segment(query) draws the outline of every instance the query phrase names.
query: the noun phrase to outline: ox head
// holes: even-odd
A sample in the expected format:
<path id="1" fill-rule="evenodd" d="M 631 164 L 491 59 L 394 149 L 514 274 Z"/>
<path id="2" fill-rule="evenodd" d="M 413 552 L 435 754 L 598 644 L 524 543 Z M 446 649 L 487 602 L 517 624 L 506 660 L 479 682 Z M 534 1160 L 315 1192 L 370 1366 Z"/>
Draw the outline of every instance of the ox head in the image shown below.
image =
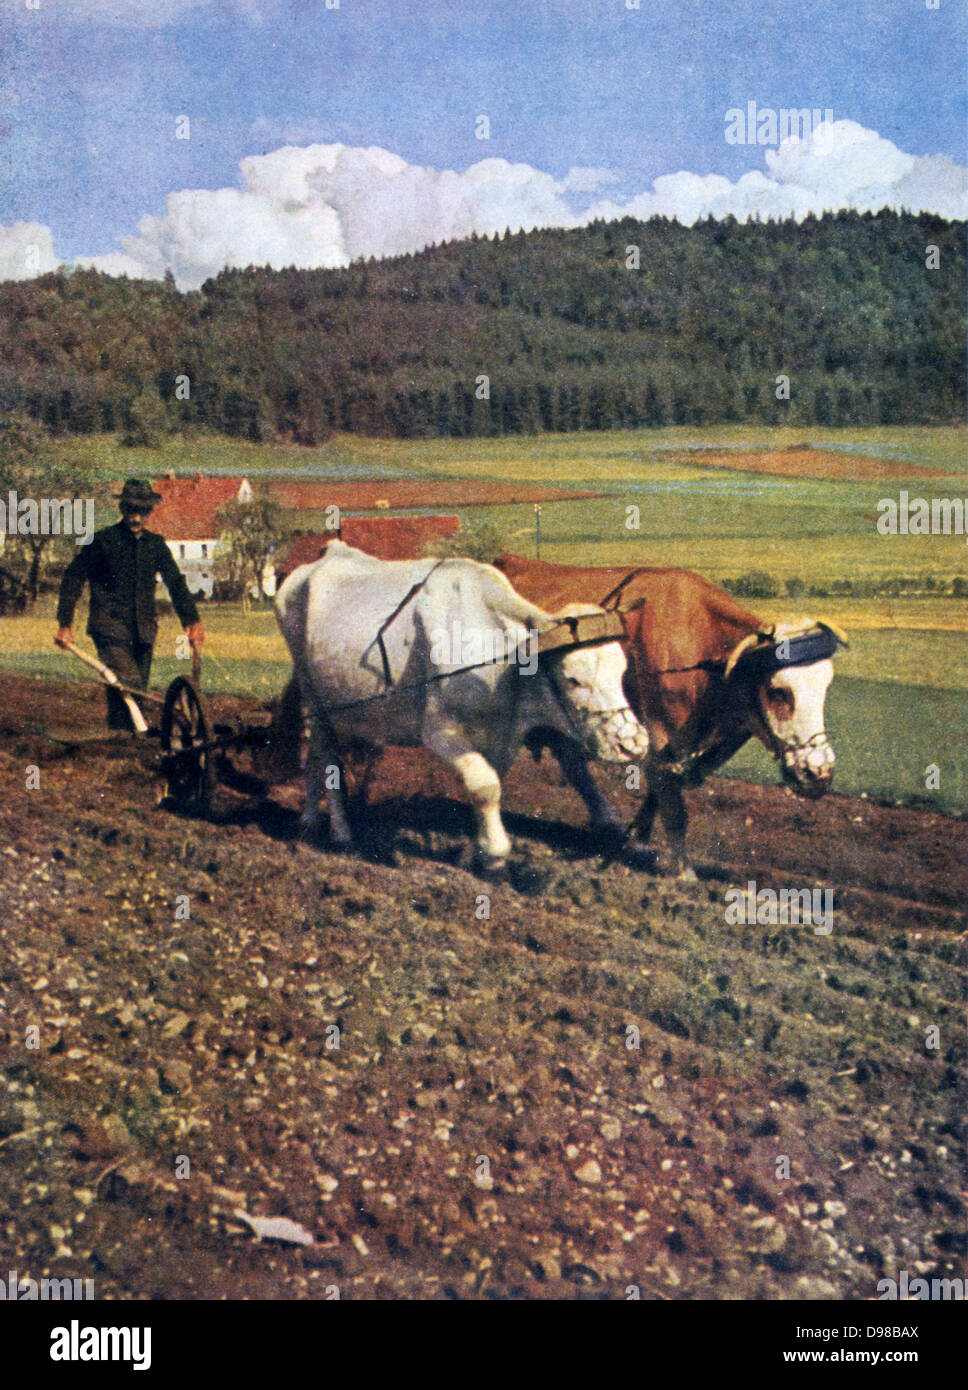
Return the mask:
<path id="1" fill-rule="evenodd" d="M 752 703 L 752 729 L 780 764 L 783 780 L 803 796 L 820 797 L 832 784 L 835 756 L 825 729 L 824 706 L 833 671 L 831 658 L 839 645 L 848 645 L 843 632 L 828 623 L 800 622 L 777 624 L 764 631 L 750 634 L 733 650 L 726 663 L 725 680 L 740 676 L 749 681 Z"/>
<path id="2" fill-rule="evenodd" d="M 592 757 L 606 761 L 621 762 L 644 760 L 649 750 L 649 736 L 629 706 L 622 687 L 627 661 L 618 639 L 625 635 L 620 616 L 593 605 L 571 603 L 554 615 L 553 624 L 539 633 L 538 648 L 540 663 L 551 684 L 572 734 L 581 742 Z"/>

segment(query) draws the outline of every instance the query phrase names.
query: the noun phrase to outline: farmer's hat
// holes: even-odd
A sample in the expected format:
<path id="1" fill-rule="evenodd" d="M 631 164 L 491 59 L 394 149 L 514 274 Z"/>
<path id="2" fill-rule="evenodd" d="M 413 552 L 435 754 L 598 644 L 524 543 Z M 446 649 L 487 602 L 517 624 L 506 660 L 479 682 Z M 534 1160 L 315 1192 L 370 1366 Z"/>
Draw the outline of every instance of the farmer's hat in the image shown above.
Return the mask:
<path id="1" fill-rule="evenodd" d="M 155 493 L 147 481 L 133 478 L 125 480 L 121 493 L 115 495 L 122 509 L 127 505 L 138 508 L 145 512 L 149 511 L 156 505 L 163 500 L 160 494 Z"/>

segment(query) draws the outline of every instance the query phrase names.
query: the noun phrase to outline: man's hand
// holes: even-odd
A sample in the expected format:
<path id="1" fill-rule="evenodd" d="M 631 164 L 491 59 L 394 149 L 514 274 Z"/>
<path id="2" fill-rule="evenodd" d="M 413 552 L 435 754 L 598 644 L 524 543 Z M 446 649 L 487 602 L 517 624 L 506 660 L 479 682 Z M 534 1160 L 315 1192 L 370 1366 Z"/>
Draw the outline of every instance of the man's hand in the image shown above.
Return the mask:
<path id="1" fill-rule="evenodd" d="M 205 634 L 202 622 L 198 621 L 185 630 L 192 647 L 200 648 L 205 640 Z"/>
<path id="2" fill-rule="evenodd" d="M 61 627 L 58 631 L 54 640 L 56 645 L 63 647 L 70 645 L 74 645 L 75 641 L 73 630 L 71 627 Z"/>

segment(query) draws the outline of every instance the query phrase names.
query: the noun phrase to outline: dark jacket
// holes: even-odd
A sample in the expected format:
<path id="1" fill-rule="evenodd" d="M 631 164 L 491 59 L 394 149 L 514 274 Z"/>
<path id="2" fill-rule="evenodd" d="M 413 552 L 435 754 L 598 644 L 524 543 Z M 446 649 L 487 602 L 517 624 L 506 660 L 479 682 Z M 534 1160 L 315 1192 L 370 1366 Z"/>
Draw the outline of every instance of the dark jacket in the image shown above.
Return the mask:
<path id="1" fill-rule="evenodd" d="M 156 575 L 160 573 L 182 625 L 188 627 L 199 620 L 195 603 L 163 537 L 146 530 L 135 538 L 123 521 L 95 533 L 89 544 L 81 548 L 66 570 L 60 588 L 57 618 L 59 627 L 71 627 L 76 604 L 86 581 L 91 585 L 87 634 L 128 642 L 135 640 L 147 644 L 154 643 L 158 627 L 155 605 Z"/>

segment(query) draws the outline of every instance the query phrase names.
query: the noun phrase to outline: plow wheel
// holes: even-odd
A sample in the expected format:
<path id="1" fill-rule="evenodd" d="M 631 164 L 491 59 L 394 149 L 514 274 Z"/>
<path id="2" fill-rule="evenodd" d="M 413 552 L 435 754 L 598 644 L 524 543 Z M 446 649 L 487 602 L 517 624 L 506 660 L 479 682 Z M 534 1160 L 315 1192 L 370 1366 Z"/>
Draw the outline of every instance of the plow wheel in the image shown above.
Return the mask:
<path id="1" fill-rule="evenodd" d="M 217 783 L 212 723 L 204 699 L 191 679 L 180 675 L 171 682 L 166 692 L 161 720 L 161 744 L 164 755 L 164 767 L 167 777 L 167 794 L 180 808 L 205 817 L 210 815 L 212 799 Z"/>

